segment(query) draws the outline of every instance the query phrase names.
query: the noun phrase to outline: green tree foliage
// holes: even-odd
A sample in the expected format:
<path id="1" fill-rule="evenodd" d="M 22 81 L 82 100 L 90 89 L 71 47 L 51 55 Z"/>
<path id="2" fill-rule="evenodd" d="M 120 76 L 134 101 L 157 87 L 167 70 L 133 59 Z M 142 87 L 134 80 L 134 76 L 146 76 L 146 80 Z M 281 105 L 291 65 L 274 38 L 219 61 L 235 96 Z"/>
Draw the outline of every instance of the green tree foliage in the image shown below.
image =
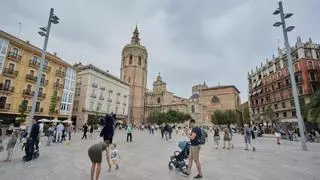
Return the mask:
<path id="1" fill-rule="evenodd" d="M 241 127 L 243 126 L 243 124 L 251 122 L 250 121 L 250 112 L 249 107 L 245 107 L 245 109 L 244 107 L 242 111 L 243 117 L 243 121 L 244 121 Z"/>
<path id="2" fill-rule="evenodd" d="M 23 123 L 25 120 L 25 118 L 28 106 L 28 101 L 26 100 L 22 100 L 22 101 L 19 106 L 19 109 L 20 117 L 22 120 Z"/>
<path id="3" fill-rule="evenodd" d="M 237 117 L 236 111 L 234 110 L 224 110 L 226 111 L 219 110 L 215 110 L 211 116 L 212 122 L 213 124 L 220 125 L 232 124 L 236 123 Z"/>
<path id="4" fill-rule="evenodd" d="M 95 114 L 93 115 L 89 115 L 88 120 L 88 125 L 97 125 L 99 122 L 101 116 L 100 116 L 99 112 L 95 112 Z"/>
<path id="5" fill-rule="evenodd" d="M 188 114 L 181 112 L 173 110 L 169 110 L 168 112 L 164 112 L 156 111 L 151 112 L 147 119 L 149 123 L 155 123 L 159 124 L 164 123 L 182 123 L 191 119 L 191 116 Z"/>
<path id="6" fill-rule="evenodd" d="M 52 115 L 56 113 L 56 107 L 58 103 L 58 100 L 57 91 L 54 91 L 51 97 L 51 99 L 49 109 L 49 113 Z"/>
<path id="7" fill-rule="evenodd" d="M 318 91 L 312 95 L 309 103 L 307 104 L 305 104 L 303 100 L 300 100 L 301 112 L 303 117 L 305 121 L 314 122 L 320 123 L 320 91 Z"/>
<path id="8" fill-rule="evenodd" d="M 275 114 L 272 108 L 271 109 L 271 105 L 269 105 L 263 114 L 264 120 L 268 122 L 268 123 L 270 122 L 275 123 Z"/>

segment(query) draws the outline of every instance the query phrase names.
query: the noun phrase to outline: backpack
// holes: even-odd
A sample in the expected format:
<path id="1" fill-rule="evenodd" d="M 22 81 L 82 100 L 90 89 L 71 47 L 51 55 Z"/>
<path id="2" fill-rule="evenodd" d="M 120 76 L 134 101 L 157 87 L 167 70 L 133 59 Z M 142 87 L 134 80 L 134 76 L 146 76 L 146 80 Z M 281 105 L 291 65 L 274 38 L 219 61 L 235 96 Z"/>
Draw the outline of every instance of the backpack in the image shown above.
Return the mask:
<path id="1" fill-rule="evenodd" d="M 199 128 L 200 130 L 200 134 L 196 134 L 199 136 L 198 139 L 199 144 L 201 145 L 205 144 L 206 140 L 206 139 L 208 136 L 207 132 L 203 129 Z"/>

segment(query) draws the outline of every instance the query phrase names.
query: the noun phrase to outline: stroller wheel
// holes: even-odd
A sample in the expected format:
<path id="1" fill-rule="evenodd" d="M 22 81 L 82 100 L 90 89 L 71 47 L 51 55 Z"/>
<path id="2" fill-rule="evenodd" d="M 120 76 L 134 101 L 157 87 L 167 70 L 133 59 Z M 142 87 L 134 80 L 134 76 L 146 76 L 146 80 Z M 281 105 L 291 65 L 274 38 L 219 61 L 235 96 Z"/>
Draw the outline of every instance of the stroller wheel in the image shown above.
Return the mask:
<path id="1" fill-rule="evenodd" d="M 175 167 L 174 166 L 172 162 L 171 160 L 168 165 L 169 170 L 171 170 Z"/>

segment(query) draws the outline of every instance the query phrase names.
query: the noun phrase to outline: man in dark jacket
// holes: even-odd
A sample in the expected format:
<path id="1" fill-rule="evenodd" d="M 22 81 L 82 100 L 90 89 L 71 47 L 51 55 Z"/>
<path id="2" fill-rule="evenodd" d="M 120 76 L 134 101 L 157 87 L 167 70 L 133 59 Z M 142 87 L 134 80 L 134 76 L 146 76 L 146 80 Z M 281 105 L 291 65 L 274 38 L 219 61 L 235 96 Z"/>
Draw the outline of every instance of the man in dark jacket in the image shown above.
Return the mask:
<path id="1" fill-rule="evenodd" d="M 112 145 L 112 142 L 114 134 L 114 121 L 112 116 L 110 116 L 107 114 L 105 118 L 105 125 L 100 134 L 100 137 L 103 137 L 104 141 L 109 140 L 109 141 Z"/>

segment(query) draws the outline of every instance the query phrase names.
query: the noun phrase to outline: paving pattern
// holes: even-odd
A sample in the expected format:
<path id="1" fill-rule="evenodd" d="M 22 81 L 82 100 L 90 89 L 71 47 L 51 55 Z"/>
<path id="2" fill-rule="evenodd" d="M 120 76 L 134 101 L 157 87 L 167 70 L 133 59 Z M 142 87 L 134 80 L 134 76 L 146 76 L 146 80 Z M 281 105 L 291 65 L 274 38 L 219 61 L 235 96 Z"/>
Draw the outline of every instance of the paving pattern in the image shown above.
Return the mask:
<path id="1" fill-rule="evenodd" d="M 203 167 L 204 179 L 213 180 L 316 180 L 320 180 L 320 144 L 308 144 L 309 151 L 305 152 L 301 151 L 299 142 L 283 142 L 281 146 L 276 145 L 274 138 L 260 138 L 256 146 L 258 151 L 244 151 L 243 137 L 237 134 L 233 140 L 235 148 L 231 150 L 215 149 L 211 137 L 201 150 L 201 162 Z M 20 145 L 16 146 L 12 162 L 2 162 L 5 156 L 3 152 L 0 156 L 0 180 L 89 180 L 89 170 L 91 163 L 87 155 L 87 150 L 89 146 L 102 140 L 97 136 L 92 139 L 84 140 L 80 140 L 81 134 L 74 134 L 72 143 L 68 145 L 64 144 L 54 144 L 49 147 L 45 146 L 45 139 L 44 137 L 40 146 L 41 154 L 39 158 L 31 162 L 25 163 L 22 162 L 23 151 L 19 150 Z M 101 179 L 124 180 L 167 180 L 192 179 L 192 177 L 185 177 L 175 170 L 170 171 L 167 166 L 169 158 L 173 151 L 178 149 L 177 142 L 186 139 L 183 135 L 173 135 L 173 139 L 166 141 L 162 139 L 159 132 L 153 135 L 149 135 L 147 131 L 138 131 L 134 132 L 133 137 L 134 142 L 128 144 L 125 140 L 125 131 L 116 131 L 115 141 L 117 144 L 117 148 L 121 156 L 119 170 L 112 170 L 109 174 L 107 171 L 107 166 L 104 160 L 102 167 Z M 196 175 L 196 170 L 193 166 L 192 175 Z"/>

